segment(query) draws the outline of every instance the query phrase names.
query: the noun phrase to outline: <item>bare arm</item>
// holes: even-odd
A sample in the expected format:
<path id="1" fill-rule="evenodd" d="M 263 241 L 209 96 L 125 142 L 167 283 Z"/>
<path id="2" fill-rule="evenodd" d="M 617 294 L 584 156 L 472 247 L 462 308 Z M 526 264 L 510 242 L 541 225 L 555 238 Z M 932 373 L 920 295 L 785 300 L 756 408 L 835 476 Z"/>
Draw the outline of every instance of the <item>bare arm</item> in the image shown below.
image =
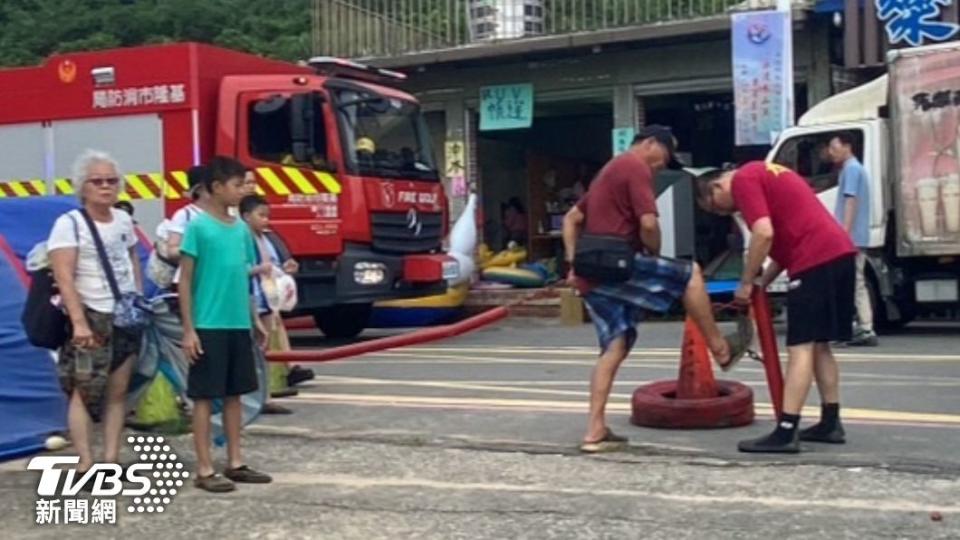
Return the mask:
<path id="1" fill-rule="evenodd" d="M 768 286 L 782 273 L 783 269 L 779 264 L 774 261 L 771 261 L 764 271 L 759 283 L 765 288 Z"/>
<path id="2" fill-rule="evenodd" d="M 582 229 L 585 216 L 581 210 L 575 205 L 565 216 L 563 222 L 563 239 L 565 251 L 565 257 L 568 264 L 574 260 L 577 239 Z"/>
<path id="3" fill-rule="evenodd" d="M 179 302 L 181 307 L 181 315 L 182 325 L 185 332 L 190 332 L 194 331 L 193 311 L 192 282 L 194 278 L 195 266 L 195 262 L 193 258 L 188 256 L 183 258 L 180 264 L 180 279 L 178 285 Z"/>
<path id="4" fill-rule="evenodd" d="M 135 245 L 129 249 L 129 252 L 133 269 L 136 290 L 141 293 L 143 293 L 143 275 L 139 256 Z"/>
<path id="5" fill-rule="evenodd" d="M 75 276 L 78 248 L 59 248 L 50 252 L 49 257 L 55 281 L 74 330 L 74 335 L 78 335 L 78 330 L 85 330 L 88 335 L 90 331 L 82 301 L 76 288 Z"/>
<path id="6" fill-rule="evenodd" d="M 769 254 L 772 245 L 774 232 L 771 220 L 766 217 L 756 221 L 751 228 L 751 236 L 741 279 L 741 284 L 752 284 L 755 280 Z"/>
<path id="7" fill-rule="evenodd" d="M 845 231 L 850 235 L 858 208 L 858 202 L 856 197 L 846 196 L 845 201 L 844 223 L 843 224 Z"/>
<path id="8" fill-rule="evenodd" d="M 258 313 L 256 298 L 254 295 L 250 295 L 250 304 L 251 316 L 253 324 L 254 334 L 258 345 L 261 349 L 265 349 L 268 343 L 269 335 L 267 328 L 264 325 Z"/>
<path id="9" fill-rule="evenodd" d="M 645 214 L 641 216 L 640 225 L 640 239 L 643 245 L 651 256 L 659 256 L 661 248 L 661 232 L 657 216 L 653 214 Z"/>
<path id="10" fill-rule="evenodd" d="M 178 288 L 183 335 L 182 347 L 191 363 L 198 361 L 203 353 L 202 345 L 194 326 L 193 315 L 193 309 L 192 282 L 194 278 L 195 264 L 193 257 L 188 256 L 182 258 L 180 266 L 181 274 Z"/>
<path id="11" fill-rule="evenodd" d="M 179 260 L 180 256 L 180 246 L 182 241 L 183 235 L 179 233 L 171 232 L 168 237 L 166 244 L 166 252 L 167 250 L 166 258 L 175 261 Z"/>

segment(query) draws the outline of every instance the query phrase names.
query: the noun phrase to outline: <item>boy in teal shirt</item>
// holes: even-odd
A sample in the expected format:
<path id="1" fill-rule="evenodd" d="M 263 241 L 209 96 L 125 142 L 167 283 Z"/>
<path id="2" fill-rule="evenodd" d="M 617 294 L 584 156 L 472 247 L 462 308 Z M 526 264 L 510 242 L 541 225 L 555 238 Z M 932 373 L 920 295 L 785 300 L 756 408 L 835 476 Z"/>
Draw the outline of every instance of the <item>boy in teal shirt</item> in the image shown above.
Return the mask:
<path id="1" fill-rule="evenodd" d="M 182 256 L 179 293 L 184 331 L 183 348 L 191 362 L 187 394 L 194 401 L 193 430 L 197 459 L 196 486 L 209 492 L 227 492 L 235 489 L 234 483 L 269 483 L 271 478 L 244 465 L 240 451 L 240 433 L 242 425 L 242 408 L 239 396 L 258 389 L 251 330 L 256 329 L 259 342 L 266 338 L 259 320 L 255 315 L 250 295 L 250 276 L 256 260 L 253 239 L 245 223 L 230 215 L 228 208 L 238 205 L 243 196 L 245 167 L 231 158 L 215 157 L 209 165 L 209 175 L 205 179 L 210 196 L 207 211 L 189 222 L 180 250 Z M 214 472 L 210 449 L 212 399 L 224 399 L 223 419 L 227 442 L 229 463 L 222 476 Z"/>

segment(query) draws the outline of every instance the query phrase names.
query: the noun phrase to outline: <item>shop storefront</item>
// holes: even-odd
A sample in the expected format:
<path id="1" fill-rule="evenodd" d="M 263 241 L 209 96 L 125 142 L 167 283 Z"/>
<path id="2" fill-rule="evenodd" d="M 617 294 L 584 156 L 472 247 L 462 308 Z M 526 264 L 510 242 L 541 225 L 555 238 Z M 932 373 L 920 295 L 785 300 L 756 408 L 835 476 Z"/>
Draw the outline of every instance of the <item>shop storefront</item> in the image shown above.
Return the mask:
<path id="1" fill-rule="evenodd" d="M 768 147 L 735 146 L 729 17 L 677 24 L 670 35 L 636 36 L 630 41 L 523 51 L 511 50 L 472 57 L 463 51 L 377 60 L 382 65 L 410 73 L 409 88 L 424 104 L 439 161 L 444 164 L 447 193 L 451 196 L 451 218 L 457 218 L 470 191 L 480 195 L 480 231 L 484 242 L 495 252 L 514 242 L 526 248 L 529 261 L 555 261 L 562 252 L 561 229 L 563 215 L 581 196 L 598 170 L 629 140 L 631 130 L 645 124 L 664 124 L 673 127 L 686 162 L 694 167 L 715 167 L 764 157 Z M 657 180 L 659 185 L 675 184 L 659 200 L 666 255 L 708 260 L 727 246 L 726 233 L 716 233 L 716 224 L 697 215 L 689 183 L 667 175 Z M 829 96 L 831 68 L 826 51 L 830 20 L 810 20 L 801 13 L 795 16 L 794 66 L 798 114 L 810 102 Z"/>

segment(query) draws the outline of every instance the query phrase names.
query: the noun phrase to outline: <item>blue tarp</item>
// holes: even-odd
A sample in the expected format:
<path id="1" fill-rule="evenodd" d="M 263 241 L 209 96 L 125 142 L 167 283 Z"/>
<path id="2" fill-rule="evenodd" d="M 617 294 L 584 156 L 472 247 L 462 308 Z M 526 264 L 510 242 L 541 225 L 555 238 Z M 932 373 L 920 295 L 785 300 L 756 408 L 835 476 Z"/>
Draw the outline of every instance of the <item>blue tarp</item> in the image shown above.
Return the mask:
<path id="1" fill-rule="evenodd" d="M 14 269 L 13 262 L 5 252 L 0 251 L 0 290 L 5 291 L 0 297 L 0 461 L 41 450 L 45 440 L 51 433 L 65 430 L 66 401 L 58 382 L 53 358 L 50 352 L 29 345 L 20 321 L 20 316 L 26 296 L 26 289 Z"/>
<path id="2" fill-rule="evenodd" d="M 706 284 L 706 288 L 709 295 L 728 295 L 735 292 L 739 285 L 739 280 L 719 280 L 717 281 L 708 281 Z"/>
<path id="3" fill-rule="evenodd" d="M 0 205 L 0 235 L 4 236 L 18 258 L 23 261 L 30 250 L 38 243 L 46 240 L 56 219 L 65 212 L 78 207 L 78 201 L 76 197 L 68 196 L 47 197 L 5 198 Z"/>
<path id="4" fill-rule="evenodd" d="M 37 243 L 46 241 L 54 223 L 59 216 L 68 211 L 79 207 L 78 198 L 71 196 L 45 196 L 43 197 L 11 198 L 3 199 L 0 209 L 0 235 L 4 236 L 18 258 L 23 262 L 28 253 Z M 146 268 L 150 247 L 142 242 L 137 245 L 142 268 Z M 154 295 L 157 289 L 145 276 L 145 294 L 149 297 Z"/>
<path id="5" fill-rule="evenodd" d="M 824 13 L 843 12 L 845 8 L 844 0 L 820 0 L 815 3 L 813 10 L 816 13 Z M 858 0 L 858 7 L 863 8 L 864 4 L 864 0 Z"/>

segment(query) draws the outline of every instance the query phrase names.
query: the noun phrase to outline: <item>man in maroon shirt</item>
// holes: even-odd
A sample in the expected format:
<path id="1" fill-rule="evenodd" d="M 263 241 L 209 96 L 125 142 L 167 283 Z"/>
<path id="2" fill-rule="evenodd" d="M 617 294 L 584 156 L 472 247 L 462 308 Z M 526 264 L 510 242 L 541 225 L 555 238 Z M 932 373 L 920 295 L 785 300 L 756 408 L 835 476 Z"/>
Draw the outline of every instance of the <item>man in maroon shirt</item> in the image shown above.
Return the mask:
<path id="1" fill-rule="evenodd" d="M 700 268 L 691 262 L 660 257 L 661 238 L 654 192 L 654 174 L 665 167 L 680 168 L 673 156 L 676 142 L 670 129 L 664 126 L 650 125 L 639 131 L 630 149 L 614 158 L 601 170 L 580 202 L 565 216 L 563 233 L 567 262 L 572 263 L 581 232 L 592 235 L 617 237 L 631 243 L 636 252 L 631 279 L 621 283 L 588 283 L 571 274 L 570 281 L 580 290 L 596 327 L 601 353 L 591 379 L 589 421 L 581 448 L 583 452 L 613 451 L 624 445 L 628 440 L 612 433 L 605 423 L 605 409 L 616 372 L 637 339 L 636 327 L 645 311 L 666 312 L 679 299 L 703 332 L 715 360 L 726 368 L 732 365 L 731 347 L 717 328 Z"/>
<path id="2" fill-rule="evenodd" d="M 740 442 L 739 449 L 745 452 L 795 453 L 799 451 L 799 440 L 839 444 L 846 441 L 839 415 L 839 369 L 830 347 L 832 341 L 849 341 L 852 333 L 850 322 L 854 309 L 853 291 L 856 249 L 847 234 L 821 203 L 805 180 L 793 171 L 779 165 L 753 161 L 736 170 L 706 175 L 698 179 L 698 202 L 704 210 L 723 215 L 729 215 L 739 211 L 749 227 L 751 234 L 740 285 L 735 295 L 739 303 L 748 304 L 754 286 L 766 287 L 785 269 L 791 278 L 787 295 L 788 321 L 787 343 L 789 358 L 786 378 L 782 416 L 775 430 L 765 437 Z M 800 413 L 815 375 L 820 394 L 822 410 L 820 423 L 798 433 Z M 773 260 L 762 273 L 764 261 L 769 257 Z"/>

